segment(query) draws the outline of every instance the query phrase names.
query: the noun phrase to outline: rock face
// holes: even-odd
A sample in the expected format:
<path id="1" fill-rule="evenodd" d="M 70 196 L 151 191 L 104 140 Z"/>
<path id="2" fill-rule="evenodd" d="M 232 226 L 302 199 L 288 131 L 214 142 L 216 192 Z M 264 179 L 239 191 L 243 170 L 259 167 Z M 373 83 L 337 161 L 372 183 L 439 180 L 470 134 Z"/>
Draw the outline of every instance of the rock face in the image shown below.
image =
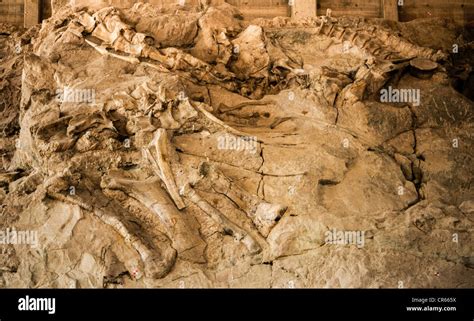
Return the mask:
<path id="1" fill-rule="evenodd" d="M 458 35 L 455 27 L 430 21 L 422 22 L 445 40 L 431 49 L 422 36 L 417 40 L 410 25 L 342 18 L 321 17 L 301 21 L 282 18 L 244 22 L 236 9 L 228 5 L 189 10 L 184 8 L 168 10 L 140 3 L 129 9 L 64 7 L 40 27 L 22 34 L 1 25 L 0 92 L 2 171 L 0 175 L 1 218 L 0 223 L 0 285 L 7 287 L 474 287 L 473 256 L 473 102 L 451 87 L 447 49 Z M 431 73 L 419 78 L 412 68 Z M 23 243 L 11 235 L 29 235 Z"/>

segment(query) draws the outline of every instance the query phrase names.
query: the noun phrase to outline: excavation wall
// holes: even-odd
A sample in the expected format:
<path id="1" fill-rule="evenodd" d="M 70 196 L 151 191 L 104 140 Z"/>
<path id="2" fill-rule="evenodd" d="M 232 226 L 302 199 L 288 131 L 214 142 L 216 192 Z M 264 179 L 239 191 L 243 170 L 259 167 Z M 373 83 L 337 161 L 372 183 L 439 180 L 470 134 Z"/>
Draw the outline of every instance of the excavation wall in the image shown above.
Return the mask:
<path id="1" fill-rule="evenodd" d="M 393 20 L 408 21 L 419 18 L 440 17 L 453 19 L 460 23 L 465 23 L 474 20 L 474 3 L 470 0 L 401 0 L 401 3 L 397 0 L 318 0 L 314 12 L 321 16 L 326 13 L 327 9 L 331 9 L 334 16 L 351 15 L 374 18 L 386 16 L 387 9 L 396 13 L 389 18 Z M 2 0 L 0 4 L 0 21 L 14 24 L 30 26 L 38 21 L 50 17 L 53 11 L 68 3 L 73 3 L 77 5 L 86 5 L 95 7 L 113 5 L 119 7 L 129 7 L 137 1 L 127 0 L 99 0 L 95 1 L 85 0 L 54 0 L 50 1 L 44 0 Z M 287 16 L 291 15 L 289 0 L 186 0 L 185 3 L 193 5 L 205 2 L 227 2 L 238 7 L 247 19 L 252 19 L 258 17 L 266 17 Z M 175 4 L 178 0 L 142 0 L 157 5 Z M 34 16 L 37 10 L 39 15 Z M 298 2 L 307 0 L 294 0 Z"/>
<path id="2" fill-rule="evenodd" d="M 19 25 L 23 24 L 24 7 L 23 0 L 8 0 L 0 2 L 0 22 L 4 22 L 12 24 Z"/>

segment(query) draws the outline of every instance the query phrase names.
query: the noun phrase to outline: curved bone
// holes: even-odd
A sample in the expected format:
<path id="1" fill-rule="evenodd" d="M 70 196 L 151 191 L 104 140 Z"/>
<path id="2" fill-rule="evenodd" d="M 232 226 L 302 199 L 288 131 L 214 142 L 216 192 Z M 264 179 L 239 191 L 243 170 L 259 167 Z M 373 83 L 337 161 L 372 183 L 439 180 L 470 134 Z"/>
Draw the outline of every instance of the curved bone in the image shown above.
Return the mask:
<path id="1" fill-rule="evenodd" d="M 250 135 L 248 134 L 235 129 L 228 125 L 206 110 L 203 106 L 204 105 L 199 103 L 194 107 L 212 122 L 222 127 L 230 133 L 231 133 L 237 136 L 247 137 Z"/>
<path id="2" fill-rule="evenodd" d="M 122 178 L 115 174 L 112 174 L 102 180 L 106 188 L 121 190 L 144 205 L 147 208 L 158 216 L 165 227 L 167 236 L 172 240 L 173 246 L 180 254 L 192 249 L 197 249 L 189 255 L 202 256 L 202 253 L 193 253 L 206 246 L 196 230 L 196 231 L 189 227 L 185 219 L 182 214 L 178 212 L 174 205 L 166 193 L 161 187 L 158 179 L 153 179 L 146 181 L 138 181 Z"/>
<path id="3" fill-rule="evenodd" d="M 49 191 L 47 193 L 50 197 L 59 201 L 66 202 L 80 207 L 83 209 L 92 213 L 104 223 L 111 227 L 124 238 L 125 242 L 135 249 L 140 256 L 147 276 L 155 278 L 161 278 L 168 274 L 175 261 L 175 251 L 167 257 L 162 258 L 158 256 L 151 250 L 147 246 L 139 237 L 131 233 L 127 228 L 117 217 L 110 213 L 105 209 L 97 209 L 81 200 L 55 192 Z M 132 276 L 133 271 L 129 271 Z"/>
<path id="4" fill-rule="evenodd" d="M 164 183 L 171 197 L 176 205 L 181 210 L 186 206 L 182 200 L 175 182 L 174 177 L 169 164 L 168 137 L 166 130 L 161 128 L 156 131 L 153 139 L 148 148 L 144 150 L 145 155 L 151 164 L 155 173 Z"/>
<path id="5" fill-rule="evenodd" d="M 116 131 L 112 121 L 109 120 L 103 112 L 99 112 L 95 112 L 86 114 L 78 114 L 73 116 L 68 125 L 67 130 L 67 135 L 71 137 L 87 130 L 90 128 L 95 127 L 99 129 L 99 131 L 106 130 Z"/>

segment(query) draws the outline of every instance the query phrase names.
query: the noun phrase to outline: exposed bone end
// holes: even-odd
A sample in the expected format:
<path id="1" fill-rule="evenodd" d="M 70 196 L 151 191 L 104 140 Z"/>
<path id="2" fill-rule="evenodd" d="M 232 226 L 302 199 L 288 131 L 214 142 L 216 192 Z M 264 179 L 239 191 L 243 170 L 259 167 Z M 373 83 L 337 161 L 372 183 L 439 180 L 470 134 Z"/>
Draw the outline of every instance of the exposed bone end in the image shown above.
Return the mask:
<path id="1" fill-rule="evenodd" d="M 420 70 L 427 71 L 431 71 L 435 70 L 438 66 L 439 65 L 435 62 L 428 59 L 421 58 L 417 58 L 410 61 L 410 65 L 415 68 Z"/>
<path id="2" fill-rule="evenodd" d="M 195 198 L 197 194 L 190 184 L 185 184 L 185 185 L 181 187 L 179 191 L 180 195 L 184 197 L 188 197 L 192 202 L 197 201 L 197 199 Z"/>
<path id="3" fill-rule="evenodd" d="M 414 76 L 421 79 L 427 79 L 431 77 L 438 67 L 437 63 L 429 59 L 421 58 L 417 58 L 410 61 L 410 73 Z"/>
<path id="4" fill-rule="evenodd" d="M 144 263 L 145 275 L 149 278 L 160 279 L 166 276 L 170 271 L 174 265 L 177 255 L 176 251 L 173 250 L 168 253 L 167 257 L 163 258 L 156 256 L 150 257 L 143 262 Z"/>
<path id="5" fill-rule="evenodd" d="M 288 207 L 277 204 L 264 203 L 259 203 L 255 215 L 255 222 L 261 234 L 265 237 L 267 237 L 271 230 L 277 223 L 282 216 L 287 211 Z"/>
<path id="6" fill-rule="evenodd" d="M 251 254 L 257 254 L 261 252 L 262 250 L 261 246 L 249 235 L 246 235 L 241 241 L 247 248 Z"/>
<path id="7" fill-rule="evenodd" d="M 115 189 L 119 189 L 121 188 L 121 184 L 119 184 L 116 180 L 116 178 L 110 175 L 102 177 L 100 185 L 101 185 L 101 188 Z"/>
<path id="8" fill-rule="evenodd" d="M 86 12 L 81 12 L 77 20 L 83 27 L 84 25 L 84 30 L 89 33 L 92 33 L 96 26 L 96 21 L 94 17 L 90 15 Z"/>
<path id="9" fill-rule="evenodd" d="M 143 57 L 149 58 L 158 62 L 162 64 L 168 69 L 172 69 L 176 63 L 175 59 L 172 57 L 168 57 L 160 53 L 158 50 L 151 47 L 145 47 L 142 53 Z"/>

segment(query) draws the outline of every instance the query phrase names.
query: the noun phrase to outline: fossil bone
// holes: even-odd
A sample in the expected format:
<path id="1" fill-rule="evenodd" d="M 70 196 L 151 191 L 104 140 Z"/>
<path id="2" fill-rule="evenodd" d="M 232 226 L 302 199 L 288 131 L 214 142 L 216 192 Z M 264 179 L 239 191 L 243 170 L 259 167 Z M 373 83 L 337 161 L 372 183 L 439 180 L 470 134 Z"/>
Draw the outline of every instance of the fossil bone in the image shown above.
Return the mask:
<path id="1" fill-rule="evenodd" d="M 213 167 L 211 167 L 207 172 L 207 177 L 210 181 L 210 187 L 219 193 L 227 196 L 244 211 L 253 222 L 263 237 L 266 237 L 277 222 L 286 211 L 287 207 L 277 204 L 272 204 L 262 200 L 253 194 L 249 193 L 232 181 L 221 172 Z"/>
<path id="2" fill-rule="evenodd" d="M 184 209 L 185 205 L 179 194 L 179 191 L 176 185 L 174 177 L 169 164 L 169 159 L 170 159 L 168 147 L 168 136 L 166 130 L 160 127 L 155 133 L 154 137 L 149 146 L 148 149 L 144 149 L 145 156 L 149 160 L 156 175 L 164 182 L 171 197 L 179 210 Z"/>
<path id="3" fill-rule="evenodd" d="M 131 233 L 121 220 L 112 214 L 109 213 L 107 209 L 97 209 L 82 200 L 76 198 L 71 196 L 67 196 L 57 192 L 51 191 L 46 192 L 52 198 L 64 202 L 79 206 L 82 209 L 92 213 L 104 223 L 112 228 L 123 237 L 126 243 L 136 250 L 140 257 L 144 266 L 146 275 L 153 278 L 160 278 L 166 275 L 174 264 L 175 258 L 174 252 L 163 257 L 160 257 L 156 252 L 149 249 L 145 243 L 137 236 Z M 133 271 L 128 272 L 132 275 Z"/>
<path id="4" fill-rule="evenodd" d="M 191 249 L 199 250 L 197 244 L 202 246 L 199 248 L 204 248 L 204 244 L 198 233 L 189 227 L 184 216 L 178 211 L 161 186 L 158 179 L 150 179 L 146 181 L 137 181 L 123 178 L 116 173 L 112 173 L 103 179 L 103 185 L 107 188 L 121 190 L 141 203 L 152 212 L 158 216 L 166 229 L 168 237 L 172 240 L 173 246 L 179 253 L 183 253 Z M 202 255 L 202 253 L 191 253 L 191 255 Z"/>
<path id="5" fill-rule="evenodd" d="M 71 137 L 77 134 L 85 131 L 92 127 L 98 128 L 99 131 L 106 130 L 104 129 L 110 130 L 115 132 L 116 130 L 112 122 L 106 116 L 103 112 L 95 112 L 87 114 L 80 114 L 73 116 L 68 125 L 67 131 L 67 135 Z"/>
<path id="6" fill-rule="evenodd" d="M 247 232 L 224 216 L 221 212 L 212 206 L 197 193 L 191 186 L 192 185 L 186 184 L 181 191 L 182 195 L 186 196 L 188 199 L 196 205 L 207 214 L 216 222 L 221 226 L 223 232 L 230 234 L 236 241 L 240 241 L 245 244 L 248 250 L 252 253 L 257 253 L 261 251 L 260 245 Z"/>
<path id="7" fill-rule="evenodd" d="M 122 60 L 128 62 L 132 64 L 136 64 L 141 63 L 139 59 L 134 57 L 126 56 L 121 55 L 110 52 L 104 47 L 97 44 L 85 38 L 85 42 L 98 51 L 100 54 L 108 56 Z"/>
<path id="8" fill-rule="evenodd" d="M 247 137 L 250 135 L 233 128 L 222 121 L 215 116 L 204 108 L 204 104 L 198 103 L 194 107 L 200 112 L 208 119 L 212 122 L 222 127 L 230 133 L 231 133 L 237 136 Z"/>

